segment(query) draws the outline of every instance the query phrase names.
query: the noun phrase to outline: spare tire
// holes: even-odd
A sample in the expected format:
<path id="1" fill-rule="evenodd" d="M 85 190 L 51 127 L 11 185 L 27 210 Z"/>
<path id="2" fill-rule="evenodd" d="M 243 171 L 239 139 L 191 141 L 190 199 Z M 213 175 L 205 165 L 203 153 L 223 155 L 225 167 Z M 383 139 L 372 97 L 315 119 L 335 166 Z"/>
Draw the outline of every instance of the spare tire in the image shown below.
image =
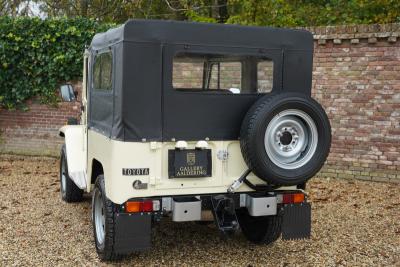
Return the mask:
<path id="1" fill-rule="evenodd" d="M 327 116 L 322 106 L 309 96 L 297 93 L 281 93 L 263 96 L 250 108 L 241 125 L 240 140 L 241 150 L 245 161 L 252 172 L 257 176 L 270 184 L 277 185 L 297 185 L 305 182 L 316 174 L 322 167 L 329 153 L 331 141 L 331 127 Z"/>

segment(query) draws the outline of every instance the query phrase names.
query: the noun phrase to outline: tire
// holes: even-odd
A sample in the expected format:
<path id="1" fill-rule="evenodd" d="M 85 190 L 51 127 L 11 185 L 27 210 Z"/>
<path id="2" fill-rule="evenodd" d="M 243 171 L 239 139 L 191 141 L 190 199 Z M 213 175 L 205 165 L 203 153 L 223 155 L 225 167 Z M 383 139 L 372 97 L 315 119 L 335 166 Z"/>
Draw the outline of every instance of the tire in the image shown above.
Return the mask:
<path id="1" fill-rule="evenodd" d="M 82 201 L 83 197 L 83 190 L 81 189 L 73 182 L 68 173 L 68 168 L 65 143 L 61 148 L 60 167 L 59 175 L 60 177 L 60 189 L 62 200 L 68 203 L 77 202 Z"/>
<path id="2" fill-rule="evenodd" d="M 116 253 L 114 249 L 115 238 L 115 207 L 114 203 L 109 200 L 106 196 L 105 192 L 104 179 L 104 175 L 98 175 L 93 192 L 92 201 L 92 220 L 95 244 L 97 253 L 99 257 L 102 261 L 112 261 L 119 260 L 124 256 Z"/>
<path id="3" fill-rule="evenodd" d="M 270 184 L 279 185 L 296 185 L 304 183 L 318 172 L 322 167 L 329 153 L 331 142 L 331 129 L 328 117 L 320 104 L 310 97 L 299 93 L 280 93 L 263 97 L 252 106 L 246 115 L 242 123 L 240 135 L 240 144 L 243 157 L 250 170 L 257 176 Z"/>
<path id="4" fill-rule="evenodd" d="M 257 217 L 251 216 L 246 208 L 241 208 L 236 211 L 237 218 L 242 231 L 242 232 L 248 241 L 258 244 L 263 244 L 267 245 L 272 243 L 276 241 L 280 237 L 281 233 L 282 217 L 281 215 L 269 216 L 263 216 Z"/>

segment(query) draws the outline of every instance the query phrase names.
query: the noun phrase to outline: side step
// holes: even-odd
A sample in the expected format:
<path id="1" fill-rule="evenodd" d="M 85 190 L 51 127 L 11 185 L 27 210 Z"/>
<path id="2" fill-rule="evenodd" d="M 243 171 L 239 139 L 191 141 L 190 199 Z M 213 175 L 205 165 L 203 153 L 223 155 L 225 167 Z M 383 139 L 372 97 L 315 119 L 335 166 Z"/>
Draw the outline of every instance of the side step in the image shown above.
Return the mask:
<path id="1" fill-rule="evenodd" d="M 224 235 L 228 235 L 232 234 L 237 230 L 239 226 L 235 210 L 235 204 L 234 199 L 228 197 L 223 195 L 219 195 L 217 196 L 211 197 L 212 211 L 214 216 L 214 220 L 216 224 L 219 229 Z"/>

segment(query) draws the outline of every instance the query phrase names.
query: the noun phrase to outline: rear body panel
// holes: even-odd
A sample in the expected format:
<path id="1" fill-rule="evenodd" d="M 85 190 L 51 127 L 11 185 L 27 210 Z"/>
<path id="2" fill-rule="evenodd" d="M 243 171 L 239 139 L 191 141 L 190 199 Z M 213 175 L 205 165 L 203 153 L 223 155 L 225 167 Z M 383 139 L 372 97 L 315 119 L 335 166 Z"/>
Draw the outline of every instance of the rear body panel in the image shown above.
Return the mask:
<path id="1" fill-rule="evenodd" d="M 87 177 L 91 177 L 91 165 L 94 159 L 102 163 L 104 172 L 106 193 L 108 198 L 115 203 L 120 204 L 131 198 L 159 196 L 188 195 L 195 195 L 217 193 L 226 193 L 228 188 L 242 173 L 246 171 L 247 167 L 241 155 L 239 141 L 207 141 L 212 154 L 212 177 L 186 178 L 169 178 L 168 171 L 168 151 L 175 148 L 175 142 L 123 142 L 110 139 L 99 133 L 89 130 L 88 133 L 88 156 L 89 164 Z M 147 183 L 147 189 L 135 189 L 132 182 L 139 180 L 143 183 Z M 226 160 L 219 159 L 217 155 L 218 151 L 228 151 L 228 156 Z M 247 178 L 254 183 L 265 183 L 257 177 L 251 174 Z M 238 192 L 253 191 L 244 184 L 238 190 Z M 123 169 L 131 169 L 140 170 L 124 174 Z M 194 148 L 196 142 L 188 142 L 188 149 Z M 294 187 L 285 187 L 280 189 L 296 189 L 295 185 Z M 90 178 L 88 178 L 88 182 L 90 185 Z"/>

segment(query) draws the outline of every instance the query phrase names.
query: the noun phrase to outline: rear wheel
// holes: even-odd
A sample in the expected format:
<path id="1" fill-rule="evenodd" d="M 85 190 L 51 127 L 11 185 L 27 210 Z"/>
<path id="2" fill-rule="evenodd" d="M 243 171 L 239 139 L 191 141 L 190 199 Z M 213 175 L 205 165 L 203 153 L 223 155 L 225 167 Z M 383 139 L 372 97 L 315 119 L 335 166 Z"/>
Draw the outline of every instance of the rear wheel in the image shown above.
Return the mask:
<path id="1" fill-rule="evenodd" d="M 67 158 L 66 154 L 66 150 L 65 143 L 62 147 L 61 151 L 60 168 L 60 189 L 62 200 L 69 203 L 72 202 L 78 202 L 82 200 L 83 198 L 83 190 L 78 187 L 72 180 L 69 175 L 68 170 Z"/>
<path id="2" fill-rule="evenodd" d="M 281 234 L 282 215 L 268 216 L 258 216 L 260 217 L 251 216 L 246 208 L 242 208 L 238 210 L 237 209 L 236 213 L 242 232 L 248 241 L 259 244 L 270 244 L 277 240 Z"/>
<path id="3" fill-rule="evenodd" d="M 100 259 L 105 261 L 114 260 L 122 259 L 122 255 L 116 253 L 114 249 L 115 237 L 115 207 L 114 203 L 107 198 L 105 194 L 104 177 L 103 175 L 99 175 L 96 181 L 95 186 L 93 193 L 92 200 L 92 218 L 94 235 L 96 250 Z"/>

